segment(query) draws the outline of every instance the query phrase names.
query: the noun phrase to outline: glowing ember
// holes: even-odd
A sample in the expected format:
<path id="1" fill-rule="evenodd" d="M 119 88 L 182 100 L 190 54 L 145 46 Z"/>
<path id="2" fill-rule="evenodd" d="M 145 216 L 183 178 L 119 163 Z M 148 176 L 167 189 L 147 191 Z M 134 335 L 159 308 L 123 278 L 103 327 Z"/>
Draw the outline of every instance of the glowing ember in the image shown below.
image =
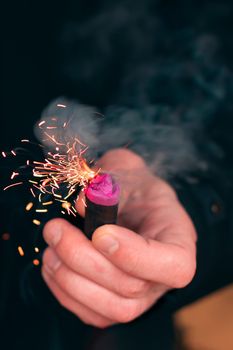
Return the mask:
<path id="1" fill-rule="evenodd" d="M 42 205 L 46 206 L 49 205 L 53 204 L 53 201 L 50 201 L 42 203 Z"/>
<path id="2" fill-rule="evenodd" d="M 30 202 L 26 205 L 25 209 L 26 211 L 30 211 L 33 206 L 33 204 L 34 203 Z"/>
<path id="3" fill-rule="evenodd" d="M 48 209 L 36 209 L 36 212 L 40 213 L 44 213 L 48 212 Z"/>
<path id="4" fill-rule="evenodd" d="M 22 247 L 20 246 L 18 246 L 18 251 L 20 255 L 20 256 L 24 256 L 24 252 Z"/>
<path id="5" fill-rule="evenodd" d="M 2 236 L 2 240 L 7 241 L 10 239 L 10 234 L 8 233 L 3 233 Z"/>
<path id="6" fill-rule="evenodd" d="M 66 105 L 62 104 L 57 104 L 57 107 L 66 108 Z"/>
<path id="7" fill-rule="evenodd" d="M 33 261 L 33 265 L 37 266 L 40 265 L 40 261 L 38 259 L 34 259 Z"/>
<path id="8" fill-rule="evenodd" d="M 25 142 L 29 143 L 30 141 L 27 139 L 22 139 L 21 141 L 22 143 Z"/>
<path id="9" fill-rule="evenodd" d="M 36 247 L 34 249 L 36 253 L 39 253 L 39 249 L 40 248 Z"/>
<path id="10" fill-rule="evenodd" d="M 65 203 L 62 203 L 62 207 L 65 209 L 69 209 L 71 207 L 71 203 L 67 202 L 63 202 Z"/>
<path id="11" fill-rule="evenodd" d="M 35 219 L 32 221 L 35 225 L 39 226 L 41 223 L 39 220 Z"/>

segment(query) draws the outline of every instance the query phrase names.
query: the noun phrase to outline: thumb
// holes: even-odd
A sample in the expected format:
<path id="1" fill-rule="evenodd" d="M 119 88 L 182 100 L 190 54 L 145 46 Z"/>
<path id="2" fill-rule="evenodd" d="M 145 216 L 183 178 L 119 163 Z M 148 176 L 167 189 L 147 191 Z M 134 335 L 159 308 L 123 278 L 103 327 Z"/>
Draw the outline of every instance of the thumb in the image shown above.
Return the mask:
<path id="1" fill-rule="evenodd" d="M 114 225 L 104 225 L 96 230 L 93 236 L 92 240 L 94 247 L 103 254 L 116 266 L 127 273 L 136 277 L 154 282 L 161 283 L 174 288 L 180 288 L 188 284 L 192 279 L 195 270 L 192 265 L 192 256 L 183 247 L 173 244 L 167 244 L 154 240 L 145 238 L 128 229 Z"/>

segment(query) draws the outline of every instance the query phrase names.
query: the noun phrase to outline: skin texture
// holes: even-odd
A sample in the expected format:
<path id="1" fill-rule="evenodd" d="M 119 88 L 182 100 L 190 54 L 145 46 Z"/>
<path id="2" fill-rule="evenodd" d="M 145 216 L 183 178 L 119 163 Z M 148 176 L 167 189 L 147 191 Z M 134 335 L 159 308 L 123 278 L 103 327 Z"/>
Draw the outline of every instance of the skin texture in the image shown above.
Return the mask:
<path id="1" fill-rule="evenodd" d="M 59 302 L 63 306 L 79 317 L 84 323 L 101 328 L 105 328 L 117 323 L 127 323 L 137 318 L 150 308 L 170 289 L 183 287 L 190 283 L 195 273 L 196 265 L 196 232 L 189 217 L 179 202 L 173 189 L 164 181 L 152 174 L 139 156 L 127 150 L 118 149 L 107 152 L 98 163 L 104 171 L 110 171 L 116 175 L 121 186 L 122 196 L 120 203 L 118 225 L 105 225 L 99 228 L 94 233 L 90 242 L 79 229 L 62 219 L 54 219 L 47 223 L 44 229 L 44 238 L 49 246 L 46 250 L 43 257 L 42 275 L 49 288 Z M 77 209 L 81 216 L 85 214 L 84 206 L 81 197 L 77 203 Z"/>

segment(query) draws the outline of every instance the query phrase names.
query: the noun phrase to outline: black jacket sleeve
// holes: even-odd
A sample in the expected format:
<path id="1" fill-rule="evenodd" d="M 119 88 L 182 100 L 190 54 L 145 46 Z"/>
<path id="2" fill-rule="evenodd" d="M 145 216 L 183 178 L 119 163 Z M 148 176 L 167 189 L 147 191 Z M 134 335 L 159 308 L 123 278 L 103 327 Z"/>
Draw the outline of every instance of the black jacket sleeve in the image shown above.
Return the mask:
<path id="1" fill-rule="evenodd" d="M 198 238 L 197 245 L 197 269 L 196 274 L 191 284 L 181 290 L 173 291 L 166 296 L 166 298 L 173 310 L 177 309 L 232 282 L 233 270 L 232 262 L 233 250 L 233 230 L 232 219 L 233 209 L 232 200 L 233 190 L 232 173 L 223 161 L 215 164 L 205 175 L 196 174 L 194 177 L 185 179 L 178 179 L 175 186 L 180 200 L 192 219 L 197 231 Z"/>

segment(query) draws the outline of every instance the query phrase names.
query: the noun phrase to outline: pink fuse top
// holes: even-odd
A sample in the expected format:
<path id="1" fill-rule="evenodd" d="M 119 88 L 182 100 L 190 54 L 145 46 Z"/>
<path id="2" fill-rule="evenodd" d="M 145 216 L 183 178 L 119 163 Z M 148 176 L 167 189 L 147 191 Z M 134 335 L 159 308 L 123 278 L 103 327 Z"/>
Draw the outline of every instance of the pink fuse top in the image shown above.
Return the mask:
<path id="1" fill-rule="evenodd" d="M 111 175 L 107 174 L 100 174 L 95 177 L 90 183 L 85 192 L 86 197 L 92 202 L 99 205 L 108 206 L 113 206 L 118 204 L 120 195 L 120 189 L 119 185 L 115 182 Z"/>

